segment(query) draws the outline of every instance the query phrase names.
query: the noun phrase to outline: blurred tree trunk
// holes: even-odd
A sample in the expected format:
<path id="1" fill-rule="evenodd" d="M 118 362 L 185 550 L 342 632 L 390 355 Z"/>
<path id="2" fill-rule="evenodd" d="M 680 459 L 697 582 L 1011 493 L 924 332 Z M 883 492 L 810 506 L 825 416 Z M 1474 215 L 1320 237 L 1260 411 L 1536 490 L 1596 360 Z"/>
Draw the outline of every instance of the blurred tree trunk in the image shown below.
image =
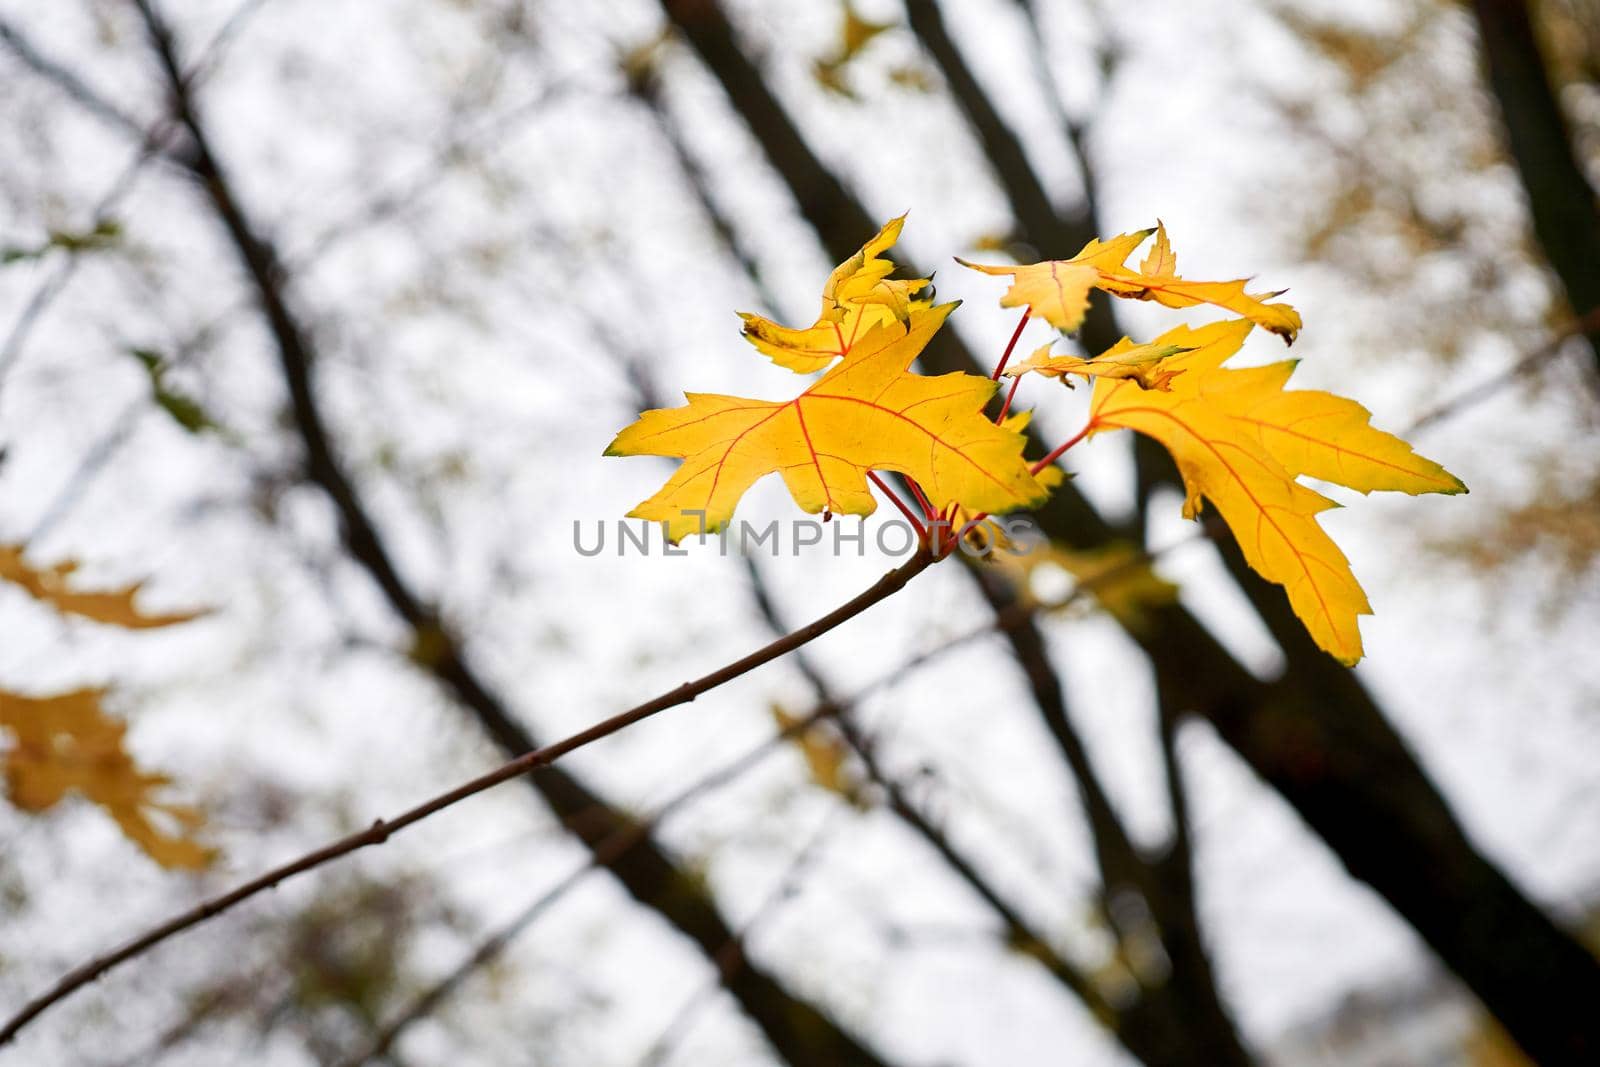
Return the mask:
<path id="1" fill-rule="evenodd" d="M 1600 207 L 1575 150 L 1572 135 L 1554 90 L 1526 0 L 1473 0 L 1472 5 L 1489 86 L 1502 116 L 1505 141 L 1527 196 L 1534 236 L 1564 290 L 1573 312 L 1579 317 L 1600 306 Z M 1596 368 L 1600 371 L 1600 335 L 1600 331 L 1588 337 Z"/>
<path id="2" fill-rule="evenodd" d="M 1449 806 L 1370 695 L 1352 675 L 1314 648 L 1288 613 L 1284 594 L 1241 567 L 1235 569 L 1243 587 L 1277 636 L 1290 664 L 1284 678 L 1269 684 L 1255 679 L 1186 611 L 1176 605 L 1155 610 L 1147 630 L 1133 635 L 1150 657 L 1160 682 L 1211 723 L 1261 777 L 1279 791 L 1356 876 L 1376 889 L 1473 991 L 1531 1055 L 1541 1062 L 1594 1062 L 1600 1048 L 1600 964 L 1523 895 L 1466 837 Z M 664 11 L 718 80 L 834 259 L 844 260 L 876 226 L 870 216 L 814 152 L 744 52 L 717 0 L 661 0 Z M 1092 547 L 1117 538 L 1114 530 L 1068 485 L 1057 491 L 1037 516 L 1044 533 L 1076 548 Z M 922 362 L 936 374 L 957 370 L 986 373 L 952 331 L 941 331 L 925 351 Z M 1009 156 L 1000 181 L 1016 181 L 1017 159 Z"/>

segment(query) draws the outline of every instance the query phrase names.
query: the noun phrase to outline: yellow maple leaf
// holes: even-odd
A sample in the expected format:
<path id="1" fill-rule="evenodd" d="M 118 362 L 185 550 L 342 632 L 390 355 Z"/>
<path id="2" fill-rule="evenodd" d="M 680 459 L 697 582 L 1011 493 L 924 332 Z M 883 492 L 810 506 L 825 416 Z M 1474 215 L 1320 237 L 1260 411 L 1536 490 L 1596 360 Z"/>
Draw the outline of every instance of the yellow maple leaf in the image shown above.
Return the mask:
<path id="1" fill-rule="evenodd" d="M 849 352 L 852 345 L 875 326 L 905 321 L 913 309 L 925 309 L 929 304 L 913 298 L 929 284 L 929 279 L 889 280 L 897 265 L 881 255 L 897 242 L 904 224 L 904 214 L 888 223 L 855 254 L 834 269 L 824 285 L 820 316 L 812 326 L 801 329 L 786 327 L 754 313 L 741 313 L 746 339 L 778 365 L 802 374 L 818 371 Z"/>
<path id="2" fill-rule="evenodd" d="M 1125 337 L 1121 342 L 1098 357 L 1090 359 L 1069 355 L 1051 355 L 1049 343 L 1038 349 L 1027 359 L 1008 367 L 1004 373 L 1005 377 L 1019 377 L 1029 372 L 1059 380 L 1069 388 L 1073 387 L 1069 375 L 1078 375 L 1087 379 L 1100 378 L 1117 378 L 1134 380 L 1147 389 L 1169 390 L 1173 379 L 1183 371 L 1171 369 L 1166 363 L 1170 358 L 1187 350 L 1177 346 L 1151 343 L 1137 346 Z"/>
<path id="3" fill-rule="evenodd" d="M 76 563 L 66 562 L 43 569 L 35 568 L 26 561 L 22 545 L 0 545 L 0 579 L 16 584 L 35 598 L 52 606 L 61 612 L 128 629 L 144 629 L 168 626 L 190 621 L 198 617 L 198 613 L 146 614 L 136 607 L 135 598 L 141 588 L 140 584 L 105 592 L 81 592 L 70 589 L 69 580 L 77 569 Z"/>
<path id="4" fill-rule="evenodd" d="M 1237 320 L 1196 329 L 1181 326 L 1154 342 L 1191 349 L 1168 360 L 1168 368 L 1179 373 L 1168 391 L 1147 390 L 1128 380 L 1099 379 L 1091 401 L 1089 432 L 1128 427 L 1158 440 L 1173 454 L 1186 484 L 1185 516 L 1197 517 L 1203 498 L 1211 501 L 1234 532 L 1245 558 L 1260 575 L 1285 587 L 1292 607 L 1319 646 L 1346 664 L 1354 664 L 1363 654 L 1357 619 L 1371 608 L 1344 555 L 1315 519 L 1335 503 L 1296 481 L 1303 474 L 1367 492 L 1377 488 L 1412 493 L 1461 493 L 1466 487 L 1440 465 L 1416 454 L 1405 441 L 1369 426 L 1369 413 L 1356 402 L 1319 391 L 1284 391 L 1294 361 L 1235 371 L 1221 366 L 1241 345 L 1253 326 Z"/>
<path id="5" fill-rule="evenodd" d="M 1014 281 L 1000 302 L 1005 307 L 1026 307 L 1062 331 L 1071 332 L 1079 328 L 1088 306 L 1089 291 L 1097 288 L 1117 296 L 1154 301 L 1170 308 L 1185 308 L 1207 303 L 1231 311 L 1280 335 L 1291 344 L 1303 324 L 1298 313 L 1291 305 L 1265 302 L 1276 294 L 1248 294 L 1245 279 L 1215 282 L 1188 281 L 1173 274 L 1176 264 L 1163 224 L 1155 228 L 1125 234 L 1106 242 L 1092 241 L 1072 259 L 1013 266 L 985 265 L 958 259 L 964 266 L 992 275 L 1010 275 Z M 1155 247 L 1138 272 L 1125 267 L 1126 258 L 1152 234 L 1158 235 Z"/>
<path id="6" fill-rule="evenodd" d="M 606 455 L 660 455 L 684 460 L 663 488 L 628 514 L 664 523 L 669 540 L 724 528 L 743 494 L 762 476 L 779 472 L 796 503 L 807 512 L 868 515 L 877 507 L 865 476 L 872 470 L 895 471 L 915 479 L 938 510 L 952 504 L 998 514 L 1038 504 L 1049 494 L 1022 458 L 1025 437 L 991 422 L 982 410 L 997 388 L 995 381 L 957 372 L 929 378 L 911 373 L 908 368 L 956 304 L 912 310 L 906 322 L 877 326 L 851 348 L 846 358 L 800 396 L 782 403 L 711 394 L 687 394 L 688 406 L 648 411 L 617 435 Z"/>
<path id="7" fill-rule="evenodd" d="M 11 730 L 15 742 L 5 756 L 4 774 L 10 799 L 18 809 L 36 813 L 51 808 L 73 790 L 106 810 L 128 838 L 161 866 L 176 869 L 201 869 L 211 861 L 215 853 L 192 838 L 204 820 L 195 808 L 157 800 L 157 794 L 171 784 L 168 777 L 140 770 L 125 747 L 126 726 L 106 714 L 102 707 L 104 690 L 86 689 L 33 699 L 0 690 L 0 726 Z M 168 822 L 177 832 L 164 830 L 159 822 Z"/>

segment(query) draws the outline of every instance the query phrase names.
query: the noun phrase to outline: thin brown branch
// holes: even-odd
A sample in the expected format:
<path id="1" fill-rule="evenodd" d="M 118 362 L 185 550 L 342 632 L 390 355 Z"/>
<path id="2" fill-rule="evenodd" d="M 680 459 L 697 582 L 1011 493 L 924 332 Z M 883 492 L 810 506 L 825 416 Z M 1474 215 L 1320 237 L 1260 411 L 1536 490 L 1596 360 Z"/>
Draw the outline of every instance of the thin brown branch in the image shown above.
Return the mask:
<path id="1" fill-rule="evenodd" d="M 1145 881 L 1142 861 L 1091 761 L 1087 749 L 1071 721 L 1062 682 L 1049 655 L 1043 635 L 1031 617 L 1002 629 L 1023 673 L 1042 718 L 1077 783 L 1101 875 L 1109 893 L 1123 886 L 1142 889 Z M 1016 594 L 1002 577 L 981 570 L 976 570 L 980 588 L 993 611 L 1000 614 L 1017 602 Z"/>
<path id="2" fill-rule="evenodd" d="M 841 813 L 849 809 L 837 808 L 827 813 L 822 823 L 794 855 L 770 891 L 735 934 L 714 956 L 719 973 L 689 995 L 666 1026 L 645 1050 L 635 1067 L 664 1067 L 691 1027 L 693 1021 L 702 1008 L 710 1003 L 719 986 L 730 973 L 735 973 L 747 964 L 746 945 L 756 928 L 770 919 L 784 903 L 796 895 L 803 880 L 816 863 Z"/>
<path id="3" fill-rule="evenodd" d="M 947 836 L 912 803 L 906 790 L 883 770 L 869 741 L 842 710 L 848 705 L 838 705 L 842 712 L 832 718 L 872 783 L 884 792 L 890 810 L 943 860 L 949 869 L 998 917 L 1010 943 L 1036 958 L 1046 970 L 1100 1019 L 1113 1019 L 1116 1014 L 1087 977 L 1056 951 L 1000 893 Z M 780 633 L 785 625 L 762 574 L 753 560 L 747 560 L 752 596 L 767 626 Z M 1011 612 L 996 612 L 992 623 L 939 646 L 942 652 L 971 637 L 995 631 L 1006 632 L 1033 619 L 1033 608 L 1015 603 Z M 793 661 L 826 707 L 835 701 L 832 688 L 819 667 L 807 656 L 798 652 Z M 1083 583 L 1061 602 L 1061 606 L 1092 593 L 1090 583 Z M 929 658 L 922 656 L 895 672 L 898 678 Z"/>
<path id="4" fill-rule="evenodd" d="M 357 1067 L 387 1053 L 402 1034 L 415 1023 L 433 1014 L 464 982 L 503 953 L 509 945 L 550 908 L 583 881 L 584 876 L 607 865 L 697 799 L 736 780 L 757 765 L 782 742 L 799 735 L 823 719 L 837 713 L 834 708 L 823 706 L 784 727 L 771 737 L 684 788 L 656 808 L 647 819 L 621 827 L 597 845 L 589 860 L 545 891 L 484 940 L 444 978 L 420 994 L 380 1029 L 366 1049 L 341 1062 L 342 1067 Z"/>
<path id="5" fill-rule="evenodd" d="M 681 705 L 809 643 L 898 592 L 933 563 L 931 556 L 919 554 L 837 609 L 731 663 L 548 746 L 529 752 L 389 819 L 378 819 L 368 828 L 318 848 L 172 918 L 114 950 L 74 969 L 0 1027 L 0 1046 L 9 1043 L 23 1027 L 46 1010 L 116 966 L 138 956 L 175 935 L 204 922 L 289 879 L 364 848 L 382 844 L 398 832 L 493 787 L 545 767 L 572 752 L 617 733 L 663 711 Z"/>
<path id="6" fill-rule="evenodd" d="M 1400 435 L 1410 437 L 1440 422 L 1497 394 L 1504 388 L 1543 365 L 1559 354 L 1567 343 L 1575 338 L 1600 334 L 1600 308 L 1595 308 L 1569 323 L 1547 342 L 1534 349 L 1501 372 L 1446 401 L 1416 419 Z"/>

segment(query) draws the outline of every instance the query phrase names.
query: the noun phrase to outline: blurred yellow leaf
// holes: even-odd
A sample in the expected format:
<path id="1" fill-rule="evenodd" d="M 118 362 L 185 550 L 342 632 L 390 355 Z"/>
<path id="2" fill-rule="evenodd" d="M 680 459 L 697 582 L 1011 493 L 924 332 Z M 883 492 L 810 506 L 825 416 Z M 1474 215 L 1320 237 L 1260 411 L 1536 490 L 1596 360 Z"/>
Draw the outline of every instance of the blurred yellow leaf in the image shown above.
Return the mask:
<path id="1" fill-rule="evenodd" d="M 1116 619 L 1130 632 L 1141 633 L 1149 622 L 1149 608 L 1175 603 L 1178 595 L 1178 587 L 1158 576 L 1143 551 L 1128 542 L 1113 542 L 1087 550 L 1074 550 L 1061 545 L 1052 545 L 1045 558 L 1073 575 L 1081 585 L 1089 589 L 1099 607 Z"/>
<path id="2" fill-rule="evenodd" d="M 891 83 L 909 91 L 925 94 L 933 93 L 939 87 L 934 77 L 925 67 L 914 65 L 906 65 L 893 68 L 887 73 Z"/>
<path id="3" fill-rule="evenodd" d="M 215 853 L 192 838 L 204 821 L 197 809 L 157 800 L 155 795 L 171 784 L 167 776 L 141 771 L 125 748 L 126 725 L 106 715 L 102 707 L 104 690 L 86 689 L 40 698 L 29 698 L 0 690 L 0 727 L 9 728 L 15 740 L 5 757 L 4 772 L 10 799 L 18 809 L 37 813 L 55 806 L 67 793 L 75 791 L 106 810 L 126 835 L 159 865 L 173 869 L 199 869 L 208 865 Z M 170 823 L 171 831 L 161 828 L 162 821 Z"/>
<path id="4" fill-rule="evenodd" d="M 173 625 L 196 619 L 200 613 L 144 614 L 134 603 L 140 584 L 109 592 L 78 592 L 69 588 L 69 579 L 76 572 L 77 564 L 69 561 L 41 570 L 27 563 L 22 545 L 0 545 L 0 579 L 17 584 L 35 598 L 51 605 L 61 612 L 128 629 L 146 629 Z"/>
<path id="5" fill-rule="evenodd" d="M 1148 625 L 1150 607 L 1173 603 L 1177 600 L 1177 587 L 1156 574 L 1147 553 L 1131 543 L 1116 541 L 1090 549 L 1078 550 L 1057 542 L 1029 546 L 1028 550 L 999 557 L 1022 598 L 1029 603 L 1038 603 L 1030 589 L 1030 579 L 1043 567 L 1057 567 L 1077 580 L 1075 589 L 1089 593 L 1094 605 L 1116 619 L 1130 632 L 1139 633 Z"/>
<path id="6" fill-rule="evenodd" d="M 788 739 L 798 747 L 804 758 L 813 781 L 820 787 L 837 794 L 854 804 L 858 802 L 858 791 L 855 784 L 845 770 L 848 748 L 843 740 L 825 730 L 817 722 L 803 729 L 798 729 L 803 719 L 790 713 L 780 705 L 772 704 L 771 711 L 779 730 L 790 734 Z"/>
<path id="7" fill-rule="evenodd" d="M 862 17 L 848 0 L 841 4 L 841 17 L 838 41 L 830 53 L 816 60 L 813 66 L 813 77 L 823 88 L 854 100 L 855 95 L 843 78 L 844 68 L 852 62 L 872 39 L 891 28 L 893 24 L 873 22 Z"/>

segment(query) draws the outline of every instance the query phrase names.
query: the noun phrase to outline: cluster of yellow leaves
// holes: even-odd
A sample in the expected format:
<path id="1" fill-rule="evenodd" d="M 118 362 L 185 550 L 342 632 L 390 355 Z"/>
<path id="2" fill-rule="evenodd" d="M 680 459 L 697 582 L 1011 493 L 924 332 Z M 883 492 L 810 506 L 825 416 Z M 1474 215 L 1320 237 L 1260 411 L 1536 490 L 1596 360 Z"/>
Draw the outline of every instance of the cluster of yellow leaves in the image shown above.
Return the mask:
<path id="1" fill-rule="evenodd" d="M 1461 493 L 1466 487 L 1441 466 L 1414 453 L 1405 441 L 1371 427 L 1369 412 L 1354 401 L 1321 391 L 1286 391 L 1295 361 L 1245 369 L 1223 368 L 1258 324 L 1293 342 L 1301 326 L 1300 316 L 1290 305 L 1264 302 L 1277 294 L 1249 295 L 1244 281 L 1190 282 L 1180 278 L 1164 224 L 1153 229 L 1090 243 L 1073 259 L 1010 267 L 968 266 L 1014 278 L 1001 305 L 1025 307 L 1064 331 L 1081 324 L 1091 288 L 1180 308 L 1210 303 L 1243 317 L 1194 330 L 1184 325 L 1140 346 L 1126 339 L 1094 359 L 1052 355 L 1046 346 L 1008 372 L 1014 375 L 1033 373 L 1066 381 L 1073 374 L 1095 382 L 1086 434 L 1116 428 L 1134 429 L 1162 443 L 1176 460 L 1186 487 L 1185 517 L 1197 518 L 1204 498 L 1212 502 L 1231 528 L 1247 561 L 1258 573 L 1286 588 L 1291 606 L 1319 646 L 1348 665 L 1363 655 L 1357 619 L 1372 610 L 1343 553 L 1315 519 L 1335 503 L 1299 482 L 1302 475 L 1366 492 L 1382 489 L 1412 493 Z M 1156 241 L 1136 272 L 1122 266 L 1130 254 L 1153 233 Z"/>
<path id="2" fill-rule="evenodd" d="M 1303 324 L 1297 310 L 1286 304 L 1265 302 L 1280 293 L 1247 294 L 1248 279 L 1214 282 L 1187 281 L 1176 274 L 1176 260 L 1163 225 L 1157 227 L 1119 236 L 1108 241 L 1092 240 L 1075 258 L 1016 266 L 981 265 L 958 259 L 964 265 L 987 274 L 1012 276 L 1012 285 L 1000 300 L 1003 307 L 1024 307 L 1065 333 L 1077 330 L 1087 310 L 1090 290 L 1098 289 L 1120 297 L 1152 301 L 1174 309 L 1209 304 L 1233 312 L 1293 342 Z M 1127 269 L 1125 260 L 1154 233 L 1156 240 L 1137 271 Z"/>
<path id="3" fill-rule="evenodd" d="M 881 256 L 897 237 L 903 221 L 897 218 L 830 275 L 825 287 L 822 314 L 814 326 L 799 331 L 746 315 L 746 336 L 775 362 L 799 373 L 839 362 L 812 386 L 787 402 L 690 392 L 684 407 L 648 411 L 614 438 L 606 455 L 659 455 L 684 460 L 662 489 L 630 512 L 630 516 L 663 522 L 669 540 L 724 529 L 742 495 L 761 477 L 778 472 L 796 503 L 809 513 L 870 515 L 877 507 L 866 476 L 873 471 L 894 471 L 916 480 L 937 510 L 955 506 L 978 512 L 1003 513 L 1039 504 L 1049 493 L 1023 458 L 1024 436 L 987 419 L 982 410 L 998 387 L 991 380 L 957 372 L 931 378 L 913 373 L 910 366 L 956 305 L 930 306 L 914 297 L 926 280 L 890 281 L 894 265 Z"/>
<path id="4" fill-rule="evenodd" d="M 194 839 L 204 820 L 197 810 L 158 799 L 171 782 L 167 777 L 141 770 L 125 748 L 126 726 L 104 713 L 104 689 L 86 689 L 39 697 L 22 696 L 0 688 L 0 729 L 9 730 L 13 741 L 4 758 L 4 775 L 10 800 L 20 811 L 43 812 L 74 791 L 105 809 L 130 840 L 162 867 L 194 870 L 208 865 L 214 853 Z M 197 618 L 195 613 L 146 614 L 134 604 L 140 585 L 103 593 L 74 590 L 69 582 L 77 567 L 69 562 L 41 569 L 28 564 L 22 545 L 0 546 L 0 577 L 60 612 L 127 629 L 140 630 L 179 624 Z"/>
<path id="5" fill-rule="evenodd" d="M 1092 289 L 1178 308 L 1212 304 L 1242 317 L 1195 330 L 1184 325 L 1140 346 L 1127 339 L 1093 359 L 1051 354 L 1047 345 L 1009 371 L 1068 380 L 1074 375 L 1095 382 L 1086 434 L 1117 428 L 1133 429 L 1159 441 L 1173 454 L 1187 486 L 1185 514 L 1193 519 L 1208 498 L 1231 527 L 1250 566 L 1286 589 L 1290 603 L 1320 647 L 1347 664 L 1363 654 L 1357 619 L 1371 609 L 1342 552 L 1315 520 L 1334 503 L 1298 481 L 1307 476 L 1361 491 L 1464 493 L 1461 481 L 1398 438 L 1373 428 L 1366 408 L 1332 393 L 1285 390 L 1294 361 L 1244 369 L 1223 368 L 1257 324 L 1293 342 L 1302 322 L 1295 308 L 1246 291 L 1246 281 L 1194 282 L 1180 278 L 1165 227 L 1158 227 L 1089 244 L 1073 259 L 1007 267 L 966 265 L 1014 279 L 1001 304 L 1021 307 L 1068 332 L 1081 324 Z M 870 514 L 876 507 L 867 476 L 874 471 L 896 471 L 918 483 L 935 511 L 987 547 L 1003 546 L 1004 531 L 979 519 L 1040 504 L 1061 477 L 1053 467 L 1034 475 L 1023 457 L 1025 412 L 994 425 L 982 412 L 997 387 L 990 380 L 960 373 L 931 378 L 912 373 L 911 365 L 954 308 L 920 298 L 928 279 L 893 280 L 894 264 L 884 256 L 900 235 L 904 217 L 893 220 L 829 276 L 817 322 L 797 329 L 745 314 L 745 336 L 765 355 L 798 374 L 832 368 L 802 394 L 784 402 L 690 393 L 685 407 L 649 411 L 617 435 L 606 454 L 667 456 L 684 461 L 665 485 L 629 515 L 662 522 L 669 540 L 725 528 L 743 494 L 761 477 L 778 472 L 798 505 L 810 513 Z M 1136 271 L 1125 262 L 1152 234 L 1156 240 Z M 1137 604 L 1112 605 L 1101 602 L 1136 626 Z M 1166 595 L 1149 573 L 1139 597 Z"/>
<path id="6" fill-rule="evenodd" d="M 74 790 L 105 810 L 129 839 L 166 868 L 199 869 L 209 864 L 213 853 L 191 837 L 204 823 L 201 814 L 191 807 L 164 802 L 156 798 L 171 782 L 166 776 L 142 771 L 125 748 L 126 726 L 107 715 L 102 708 L 103 690 L 87 689 L 34 699 L 0 690 L 0 727 L 9 728 L 15 741 L 4 759 L 4 775 L 11 803 L 25 812 L 43 812 Z M 161 820 L 170 824 L 172 832 L 161 828 Z"/>

